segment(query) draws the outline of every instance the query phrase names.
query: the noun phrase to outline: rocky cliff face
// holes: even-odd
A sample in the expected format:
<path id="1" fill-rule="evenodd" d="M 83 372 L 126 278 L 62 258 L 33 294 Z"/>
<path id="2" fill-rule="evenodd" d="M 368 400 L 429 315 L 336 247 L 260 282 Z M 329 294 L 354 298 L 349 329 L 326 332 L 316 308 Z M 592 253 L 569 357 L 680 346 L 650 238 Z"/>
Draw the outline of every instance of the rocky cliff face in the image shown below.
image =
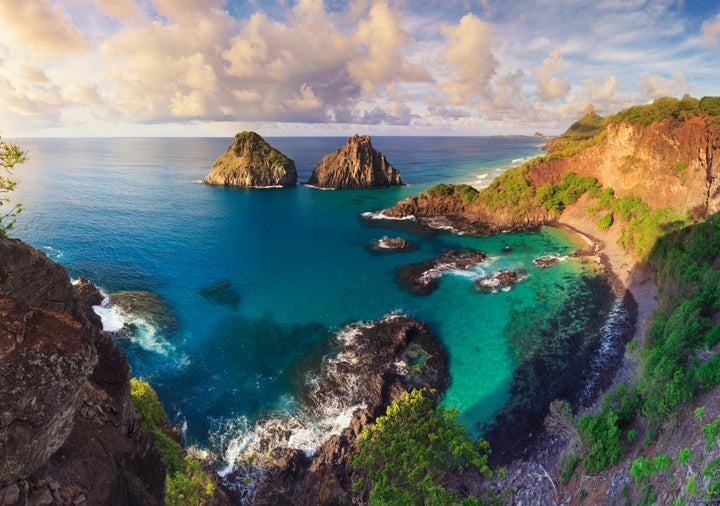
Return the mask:
<path id="1" fill-rule="evenodd" d="M 294 162 L 264 141 L 256 132 L 241 132 L 236 135 L 228 150 L 215 160 L 210 172 L 203 182 L 209 184 L 252 188 L 273 187 L 289 187 L 297 185 L 297 174 Z"/>
<path id="2" fill-rule="evenodd" d="M 346 144 L 335 152 L 323 157 L 314 168 L 311 177 L 306 184 L 322 188 L 345 189 L 353 189 L 403 186 L 399 171 L 391 166 L 387 161 L 384 155 L 373 148 L 369 136 L 355 135 L 348 139 Z"/>
<path id="3" fill-rule="evenodd" d="M 672 206 L 676 212 L 688 212 L 699 218 L 720 211 L 720 164 L 716 163 L 720 152 L 720 124 L 705 115 L 699 115 L 685 121 L 670 119 L 649 124 L 620 122 L 608 124 L 604 141 L 571 157 L 557 158 L 548 157 L 543 161 L 530 165 L 527 171 L 527 179 L 537 190 L 547 183 L 556 184 L 567 171 L 594 177 L 606 188 L 612 188 L 617 198 L 632 195 L 639 197 L 653 208 Z M 484 235 L 554 223 L 559 219 L 558 215 L 530 202 L 521 214 L 515 209 L 488 206 L 480 200 L 473 203 L 464 202 L 458 195 L 449 196 L 424 194 L 403 200 L 393 207 L 382 212 L 389 217 L 413 216 L 431 225 L 441 218 L 457 229 L 477 235 Z M 570 205 L 564 214 L 572 211 Z"/>
<path id="4" fill-rule="evenodd" d="M 44 254 L 16 240 L 0 240 L 0 403 L 0 504 L 163 504 L 165 469 L 150 434 L 141 428 L 129 394 L 130 371 L 124 355 L 88 319 L 82 310 L 86 305 L 78 297 L 64 269 L 46 258 Z"/>
<path id="5" fill-rule="evenodd" d="M 720 211 L 720 164 L 715 163 L 720 150 L 720 125 L 704 115 L 699 115 L 685 121 L 679 121 L 670 119 L 645 125 L 638 123 L 612 123 L 608 125 L 605 141 L 584 151 L 573 157 L 553 159 L 533 167 L 530 172 L 531 181 L 537 186 L 550 182 L 558 182 L 563 173 L 570 171 L 595 177 L 606 187 L 614 188 L 617 198 L 630 194 L 637 195 L 652 207 L 672 206 L 677 210 L 688 210 L 700 217 Z"/>

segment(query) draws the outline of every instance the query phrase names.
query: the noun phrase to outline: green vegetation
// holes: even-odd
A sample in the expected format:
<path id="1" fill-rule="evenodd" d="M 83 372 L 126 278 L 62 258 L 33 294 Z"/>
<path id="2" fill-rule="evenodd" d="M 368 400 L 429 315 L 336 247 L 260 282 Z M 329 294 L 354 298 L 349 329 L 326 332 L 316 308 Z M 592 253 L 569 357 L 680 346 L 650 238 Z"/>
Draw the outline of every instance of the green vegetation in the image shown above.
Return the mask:
<path id="1" fill-rule="evenodd" d="M 270 162 L 270 167 L 276 166 L 285 167 L 294 163 L 289 158 L 279 151 L 268 144 L 261 136 L 254 132 L 247 131 L 236 134 L 234 144 L 234 148 L 235 154 L 239 156 L 245 151 L 245 156 L 250 156 L 253 158 L 260 156 Z M 245 150 L 246 144 L 250 144 L 253 148 L 251 151 Z"/>
<path id="2" fill-rule="evenodd" d="M 11 202 L 9 195 L 16 187 L 18 182 L 12 175 L 12 171 L 15 166 L 26 161 L 27 153 L 17 145 L 3 141 L 0 137 L 0 166 L 5 174 L 0 174 L 0 209 L 3 205 L 10 206 Z M 0 210 L 0 238 L 6 238 L 14 226 L 18 215 L 23 209 L 22 204 L 16 203 L 6 211 Z"/>
<path id="3" fill-rule="evenodd" d="M 658 98 L 650 104 L 631 107 L 619 112 L 609 120 L 613 122 L 622 122 L 639 123 L 647 125 L 668 119 L 684 121 L 702 113 L 712 116 L 720 116 L 720 97 L 704 97 L 700 100 L 686 95 L 681 99 L 670 97 Z"/>
<path id="4" fill-rule="evenodd" d="M 463 492 L 447 485 L 451 476 L 471 469 L 491 478 L 493 474 L 487 463 L 490 451 L 488 443 L 481 439 L 476 442 L 468 435 L 464 426 L 455 421 L 458 411 L 435 406 L 433 401 L 424 390 L 415 390 L 408 393 L 403 393 L 399 401 L 394 401 L 388 408 L 385 416 L 378 417 L 373 427 L 364 429 L 359 442 L 359 452 L 353 460 L 353 466 L 368 477 L 368 483 L 363 477 L 355 483 L 353 489 L 357 493 L 369 485 L 369 504 L 396 505 L 424 504 L 441 505 L 461 504 L 466 505 L 497 504 L 501 503 L 492 490 L 488 490 L 485 497 L 466 496 Z"/>
<path id="5" fill-rule="evenodd" d="M 537 194 L 538 203 L 547 209 L 558 213 L 562 212 L 565 206 L 576 202 L 582 194 L 588 191 L 593 192 L 598 192 L 601 188 L 598 182 L 595 178 L 588 176 L 580 176 L 572 172 L 568 172 L 563 175 L 561 182 L 554 184 L 547 184 L 541 187 Z"/>
<path id="6" fill-rule="evenodd" d="M 199 461 L 186 456 L 181 446 L 172 438 L 167 417 L 156 393 L 148 383 L 142 379 L 130 378 L 131 394 L 135 408 L 138 412 L 143 427 L 153 433 L 156 444 L 167 469 L 166 488 L 166 504 L 178 506 L 207 504 L 214 494 L 214 485 L 210 473 L 201 469 Z"/>
<path id="7" fill-rule="evenodd" d="M 604 231 L 609 229 L 612 225 L 614 221 L 613 215 L 612 213 L 608 213 L 603 216 L 598 220 L 597 225 L 599 229 Z"/>

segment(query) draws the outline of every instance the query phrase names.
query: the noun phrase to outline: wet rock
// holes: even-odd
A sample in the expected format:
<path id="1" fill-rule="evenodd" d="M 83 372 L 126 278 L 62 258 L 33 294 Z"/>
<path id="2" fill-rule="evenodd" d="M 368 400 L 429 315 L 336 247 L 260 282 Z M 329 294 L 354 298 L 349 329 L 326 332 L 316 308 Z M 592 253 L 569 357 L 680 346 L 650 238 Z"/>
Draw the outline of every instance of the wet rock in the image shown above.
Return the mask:
<path id="1" fill-rule="evenodd" d="M 552 255 L 544 255 L 533 259 L 533 264 L 537 267 L 543 269 L 550 267 L 554 265 L 560 261 L 560 257 Z"/>
<path id="2" fill-rule="evenodd" d="M 169 335 L 177 331 L 178 327 L 178 321 L 166 301 L 159 294 L 149 291 L 119 291 L 108 296 L 108 300 L 111 305 L 117 306 L 120 310 L 124 312 L 146 320 L 151 325 L 164 335 Z"/>
<path id="3" fill-rule="evenodd" d="M 387 238 L 389 237 L 384 237 L 369 244 L 369 249 L 374 253 L 390 253 L 414 251 L 419 248 L 419 244 L 407 240 L 401 237 Z"/>
<path id="4" fill-rule="evenodd" d="M 441 254 L 431 260 L 399 266 L 395 271 L 397 281 L 407 290 L 416 295 L 427 295 L 433 292 L 439 285 L 440 279 L 443 273 L 450 270 L 467 270 L 484 261 L 488 257 L 485 253 L 467 248 L 469 249 L 453 250 Z"/>
<path id="5" fill-rule="evenodd" d="M 524 270 L 506 269 L 508 270 L 502 270 L 492 275 L 479 278 L 475 281 L 474 286 L 479 290 L 486 293 L 493 293 L 504 288 L 510 287 L 522 280 L 526 273 Z"/>
<path id="6" fill-rule="evenodd" d="M 239 293 L 235 289 L 231 287 L 231 282 L 227 280 L 221 280 L 212 285 L 199 289 L 198 294 L 215 304 L 227 306 L 234 310 L 238 309 L 241 298 Z"/>

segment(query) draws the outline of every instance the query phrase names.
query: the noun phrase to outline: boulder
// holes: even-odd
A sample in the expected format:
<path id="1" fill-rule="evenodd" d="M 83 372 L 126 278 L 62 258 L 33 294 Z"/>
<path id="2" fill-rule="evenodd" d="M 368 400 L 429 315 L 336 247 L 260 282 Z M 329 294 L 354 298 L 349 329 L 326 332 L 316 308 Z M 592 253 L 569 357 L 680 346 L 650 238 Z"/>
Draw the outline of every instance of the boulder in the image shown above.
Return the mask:
<path id="1" fill-rule="evenodd" d="M 210 173 L 203 179 L 204 183 L 217 185 L 254 188 L 291 187 L 297 185 L 297 175 L 295 163 L 281 152 L 271 146 L 257 133 L 245 131 L 237 134 L 226 152 L 219 156 L 213 164 Z"/>
<path id="2" fill-rule="evenodd" d="M 360 136 L 356 134 L 348 139 L 346 144 L 333 153 L 327 155 L 320 160 L 314 168 L 311 176 L 306 185 L 322 188 L 345 189 L 383 188 L 403 185 L 399 171 L 390 165 L 383 154 L 372 148 L 370 136 Z"/>
<path id="3" fill-rule="evenodd" d="M 481 291 L 487 293 L 494 293 L 501 289 L 509 287 L 517 283 L 522 280 L 526 273 L 522 270 L 506 269 L 497 272 L 491 275 L 479 278 L 475 281 L 474 286 Z"/>

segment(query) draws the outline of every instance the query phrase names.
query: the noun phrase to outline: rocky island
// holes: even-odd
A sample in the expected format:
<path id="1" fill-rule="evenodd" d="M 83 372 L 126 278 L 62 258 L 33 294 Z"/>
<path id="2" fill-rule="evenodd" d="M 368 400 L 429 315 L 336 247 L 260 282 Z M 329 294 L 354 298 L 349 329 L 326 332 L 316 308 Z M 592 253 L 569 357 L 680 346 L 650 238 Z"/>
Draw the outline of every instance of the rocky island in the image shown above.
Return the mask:
<path id="1" fill-rule="evenodd" d="M 333 153 L 326 155 L 315 166 L 311 176 L 306 184 L 314 187 L 330 189 L 351 189 L 382 188 L 403 185 L 399 171 L 390 164 L 384 155 L 372 147 L 370 136 L 365 135 L 361 136 L 356 134 L 348 139 L 346 144 Z"/>
<path id="2" fill-rule="evenodd" d="M 210 172 L 202 181 L 207 184 L 252 188 L 262 188 L 291 187 L 297 185 L 297 174 L 294 162 L 279 151 L 268 144 L 261 136 L 254 132 L 245 131 L 237 134 L 226 152 L 219 156 L 213 164 Z"/>

